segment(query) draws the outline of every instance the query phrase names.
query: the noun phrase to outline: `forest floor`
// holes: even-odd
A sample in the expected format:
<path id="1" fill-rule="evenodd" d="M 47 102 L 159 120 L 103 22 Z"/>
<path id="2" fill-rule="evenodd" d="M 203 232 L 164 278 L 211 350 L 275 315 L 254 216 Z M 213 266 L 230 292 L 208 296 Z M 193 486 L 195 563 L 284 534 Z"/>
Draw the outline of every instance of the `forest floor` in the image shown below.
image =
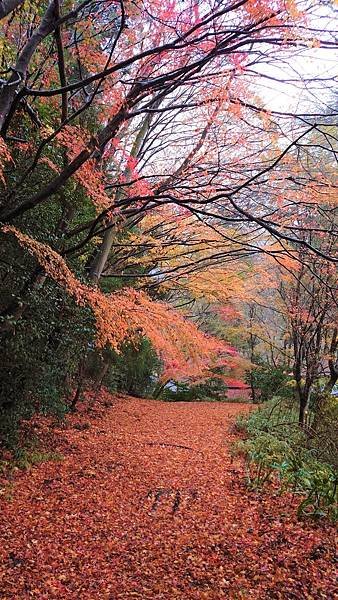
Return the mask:
<path id="1" fill-rule="evenodd" d="M 218 403 L 168 403 L 111 396 L 104 391 L 97 402 L 80 404 L 78 413 L 67 418 L 66 423 L 50 428 L 46 419 L 39 419 L 29 426 L 50 451 L 60 453 L 63 458 L 58 461 L 51 460 L 3 477 L 1 492 L 0 557 L 0 599 L 124 600 L 135 599 L 146 600 L 335 599 L 333 528 L 330 524 L 316 524 L 297 520 L 295 509 L 297 501 L 290 495 L 278 496 L 268 492 L 260 493 L 247 490 L 243 461 L 231 457 L 231 443 L 237 438 L 233 425 L 237 415 L 251 409 L 250 405 Z"/>

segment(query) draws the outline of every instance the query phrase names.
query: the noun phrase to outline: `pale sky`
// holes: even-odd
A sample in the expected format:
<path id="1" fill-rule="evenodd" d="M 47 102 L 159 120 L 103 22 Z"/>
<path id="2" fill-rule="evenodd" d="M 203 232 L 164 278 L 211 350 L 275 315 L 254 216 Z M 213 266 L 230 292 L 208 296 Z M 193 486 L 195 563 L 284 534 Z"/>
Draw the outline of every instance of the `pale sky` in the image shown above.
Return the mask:
<path id="1" fill-rule="evenodd" d="M 279 64 L 274 60 L 274 64 L 261 64 L 254 67 L 255 71 L 276 79 L 281 82 L 261 78 L 256 82 L 257 91 L 265 103 L 267 108 L 274 110 L 286 110 L 302 112 L 317 112 L 320 105 L 332 98 L 334 92 L 338 93 L 338 11 L 333 5 L 317 6 L 310 9 L 309 24 L 313 29 L 317 30 L 318 34 L 314 34 L 314 40 L 322 39 L 337 43 L 337 49 L 326 49 L 322 47 L 304 48 L 295 48 L 291 51 L 282 52 Z M 304 84 L 294 83 L 281 83 L 288 79 L 302 80 Z"/>

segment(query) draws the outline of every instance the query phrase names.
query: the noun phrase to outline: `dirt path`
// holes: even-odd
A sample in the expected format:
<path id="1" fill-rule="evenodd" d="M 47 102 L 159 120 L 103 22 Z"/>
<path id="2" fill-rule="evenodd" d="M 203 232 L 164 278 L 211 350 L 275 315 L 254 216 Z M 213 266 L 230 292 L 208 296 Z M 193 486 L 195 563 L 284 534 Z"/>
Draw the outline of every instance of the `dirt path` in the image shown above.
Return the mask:
<path id="1" fill-rule="evenodd" d="M 48 444 L 63 454 L 63 462 L 48 462 L 34 467 L 28 472 L 16 472 L 13 483 L 3 488 L 1 504 L 1 568 L 0 599 L 130 600 L 165 600 L 310 599 L 334 599 L 333 556 L 333 527 L 320 528 L 300 523 L 295 519 L 291 497 L 273 498 L 247 491 L 241 462 L 232 462 L 228 447 L 234 436 L 229 430 L 237 414 L 249 409 L 246 405 L 211 403 L 171 403 L 126 399 L 113 399 L 103 394 L 103 399 L 90 410 L 83 406 L 80 414 L 70 418 L 67 426 L 54 430 Z"/>

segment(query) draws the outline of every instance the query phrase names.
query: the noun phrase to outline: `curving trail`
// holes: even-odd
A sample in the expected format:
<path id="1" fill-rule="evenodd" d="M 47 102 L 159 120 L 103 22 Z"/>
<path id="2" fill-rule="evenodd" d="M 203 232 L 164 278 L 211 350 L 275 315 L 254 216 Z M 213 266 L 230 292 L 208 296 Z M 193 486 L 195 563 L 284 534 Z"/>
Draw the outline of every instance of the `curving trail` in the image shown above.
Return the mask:
<path id="1" fill-rule="evenodd" d="M 245 487 L 243 466 L 239 460 L 232 461 L 228 445 L 235 437 L 230 428 L 238 413 L 249 410 L 249 405 L 214 403 L 167 403 L 110 396 L 103 391 L 99 402 L 81 406 L 79 414 L 69 417 L 66 426 L 55 428 L 48 435 L 47 422 L 40 420 L 35 425 L 37 435 L 48 441 L 48 446 L 62 453 L 64 459 L 60 462 L 50 461 L 31 468 L 29 472 L 16 471 L 12 482 L 4 481 L 1 498 L 0 553 L 0 598 L 4 600 L 48 599 L 77 600 L 203 600 L 334 599 L 333 554 L 334 529 L 329 525 L 322 527 L 297 522 L 291 496 L 276 497 L 250 492 Z"/>

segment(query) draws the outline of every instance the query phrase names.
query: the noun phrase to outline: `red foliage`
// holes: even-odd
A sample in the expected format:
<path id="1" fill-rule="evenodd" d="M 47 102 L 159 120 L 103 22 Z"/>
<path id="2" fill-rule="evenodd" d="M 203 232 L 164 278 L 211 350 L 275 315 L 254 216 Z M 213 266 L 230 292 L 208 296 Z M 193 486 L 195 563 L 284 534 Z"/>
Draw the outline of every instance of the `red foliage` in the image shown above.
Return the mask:
<path id="1" fill-rule="evenodd" d="M 228 377 L 223 377 L 223 378 L 229 389 L 241 389 L 245 390 L 250 388 L 249 387 L 246 383 L 241 380 L 236 379 Z"/>
<path id="2" fill-rule="evenodd" d="M 0 595 L 3 600 L 79 600 L 170 600 L 214 600 L 335 599 L 333 527 L 327 524 L 318 525 L 296 521 L 295 502 L 291 495 L 278 496 L 248 491 L 245 485 L 243 464 L 232 460 L 225 442 L 234 440 L 228 429 L 238 413 L 249 409 L 246 405 L 213 403 L 163 403 L 111 397 L 103 391 L 99 403 L 92 396 L 80 409 L 80 414 L 70 417 L 65 426 L 57 425 L 49 434 L 49 449 L 63 453 L 63 460 L 32 467 L 29 472 L 15 471 L 9 480 L 2 480 L 0 543 Z M 47 421 L 35 420 L 34 430 L 37 437 L 46 439 Z"/>
<path id="3" fill-rule="evenodd" d="M 75 176 L 77 180 L 83 187 L 98 209 L 103 209 L 109 207 L 113 202 L 106 193 L 103 181 L 103 173 L 98 169 L 94 159 L 90 159 L 76 172 Z M 87 146 L 89 139 L 85 132 L 77 127 L 71 126 L 65 126 L 57 136 L 58 143 L 66 148 L 68 156 L 70 160 L 74 159 L 77 154 Z"/>

